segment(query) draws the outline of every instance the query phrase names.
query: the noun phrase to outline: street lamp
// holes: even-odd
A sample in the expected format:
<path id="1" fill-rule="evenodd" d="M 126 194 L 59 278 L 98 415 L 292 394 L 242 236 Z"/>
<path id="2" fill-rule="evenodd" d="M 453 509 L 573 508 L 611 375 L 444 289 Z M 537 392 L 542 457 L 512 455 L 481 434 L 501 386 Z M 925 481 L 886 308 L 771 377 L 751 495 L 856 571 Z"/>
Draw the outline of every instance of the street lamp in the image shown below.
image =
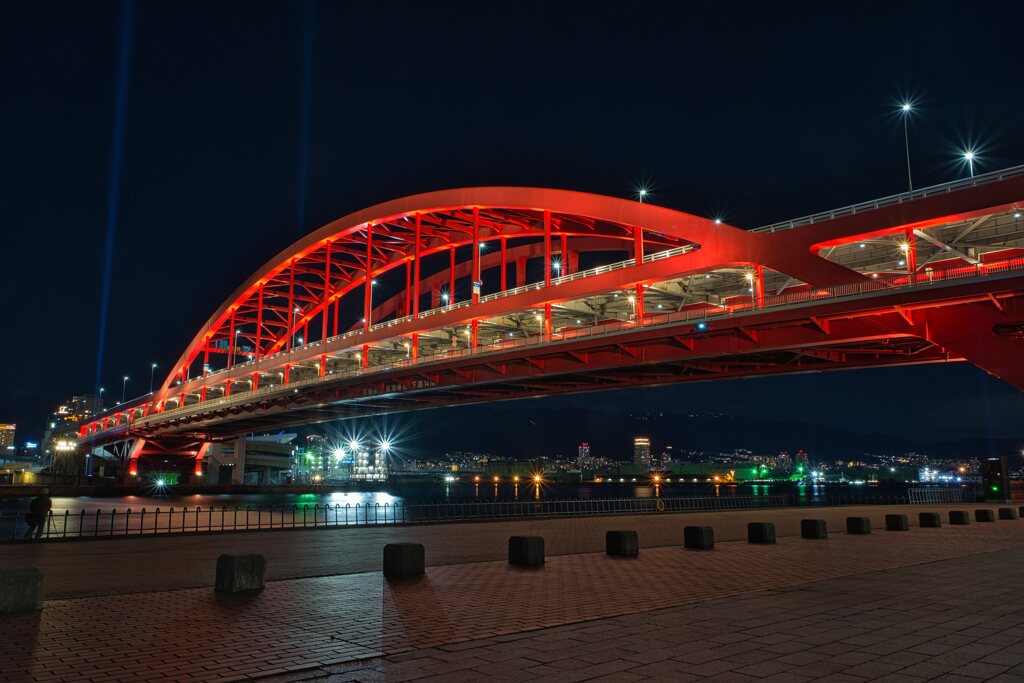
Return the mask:
<path id="1" fill-rule="evenodd" d="M 908 101 L 901 104 L 901 115 L 903 123 L 905 142 L 905 148 L 907 165 L 908 181 L 909 188 L 912 193 L 913 190 L 910 161 L 908 127 L 908 119 L 912 109 L 912 103 Z"/>
<path id="2" fill-rule="evenodd" d="M 129 378 L 126 374 L 123 378 L 122 392 L 122 396 L 121 403 L 125 403 L 126 393 L 126 384 Z"/>
<path id="3" fill-rule="evenodd" d="M 151 363 L 151 371 L 150 384 L 149 393 L 152 394 L 153 392 L 154 374 L 157 367 L 157 363 Z"/>
<path id="4" fill-rule="evenodd" d="M 648 194 L 648 190 L 645 188 L 640 188 L 638 191 L 639 203 L 643 203 Z"/>
<path id="5" fill-rule="evenodd" d="M 966 150 L 963 154 L 963 159 L 967 161 L 969 168 L 970 173 L 970 177 L 974 178 L 974 169 L 973 162 L 975 158 L 975 152 L 972 150 Z"/>

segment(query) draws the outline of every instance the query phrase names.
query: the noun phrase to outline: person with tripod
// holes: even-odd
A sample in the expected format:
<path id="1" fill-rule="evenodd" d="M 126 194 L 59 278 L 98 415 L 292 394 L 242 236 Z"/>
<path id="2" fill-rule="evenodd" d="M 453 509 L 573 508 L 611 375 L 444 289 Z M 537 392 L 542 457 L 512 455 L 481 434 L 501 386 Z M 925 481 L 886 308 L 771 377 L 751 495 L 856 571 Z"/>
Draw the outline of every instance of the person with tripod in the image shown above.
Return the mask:
<path id="1" fill-rule="evenodd" d="M 35 538 L 37 540 L 41 538 L 44 528 L 48 526 L 50 513 L 52 509 L 52 500 L 49 494 L 49 490 L 44 488 L 40 494 L 31 501 L 28 512 L 25 517 L 28 527 L 24 536 L 25 539 Z"/>

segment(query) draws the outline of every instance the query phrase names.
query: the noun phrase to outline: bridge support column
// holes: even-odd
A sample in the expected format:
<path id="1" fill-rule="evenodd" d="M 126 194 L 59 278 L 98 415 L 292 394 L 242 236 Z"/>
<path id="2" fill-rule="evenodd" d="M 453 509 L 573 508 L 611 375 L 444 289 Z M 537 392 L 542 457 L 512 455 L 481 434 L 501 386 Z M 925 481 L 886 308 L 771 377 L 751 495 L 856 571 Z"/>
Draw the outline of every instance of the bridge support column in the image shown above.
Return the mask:
<path id="1" fill-rule="evenodd" d="M 326 354 L 322 354 L 320 358 L 319 376 L 322 378 L 326 376 L 326 366 L 327 358 Z"/>
<path id="2" fill-rule="evenodd" d="M 476 349 L 478 345 L 478 341 L 479 321 L 474 319 L 471 323 L 471 349 Z"/>
<path id="3" fill-rule="evenodd" d="M 290 378 L 290 365 L 286 364 L 284 367 L 283 384 L 288 385 Z"/>
<path id="4" fill-rule="evenodd" d="M 231 483 L 237 485 L 244 484 L 244 480 L 246 456 L 246 441 L 245 437 L 240 437 L 235 441 L 233 457 L 233 467 Z"/>
<path id="5" fill-rule="evenodd" d="M 411 355 L 411 359 L 414 361 L 418 359 L 418 347 L 419 333 L 413 333 L 411 339 L 411 347 L 410 351 Z"/>
<path id="6" fill-rule="evenodd" d="M 916 244 L 916 238 L 913 229 L 906 230 L 906 260 L 908 276 L 909 280 L 912 284 L 916 282 L 917 261 Z"/>
<path id="7" fill-rule="evenodd" d="M 570 274 L 578 272 L 579 252 L 572 250 L 568 250 L 566 256 L 564 270 L 565 270 L 564 274 Z"/>
<path id="8" fill-rule="evenodd" d="M 515 284 L 517 288 L 526 284 L 527 257 L 518 257 L 515 259 L 516 275 L 516 280 Z"/>
<path id="9" fill-rule="evenodd" d="M 552 333 L 552 309 L 550 303 L 546 303 L 544 306 L 544 333 L 545 337 L 550 338 Z"/>
<path id="10" fill-rule="evenodd" d="M 634 303 L 634 319 L 640 324 L 644 316 L 645 309 L 644 308 L 644 285 L 640 283 L 635 286 Z"/>
<path id="11" fill-rule="evenodd" d="M 369 353 L 369 345 L 362 345 L 361 358 L 361 367 L 366 368 L 368 367 Z"/>
<path id="12" fill-rule="evenodd" d="M 763 266 L 757 265 L 754 272 L 753 292 L 755 304 L 758 308 L 764 308 L 764 277 Z"/>
<path id="13" fill-rule="evenodd" d="M 252 378 L 252 386 L 253 392 L 259 388 L 259 371 L 253 373 Z"/>
<path id="14" fill-rule="evenodd" d="M 507 288 L 507 238 L 502 237 L 500 241 L 500 289 L 503 293 Z"/>
<path id="15" fill-rule="evenodd" d="M 204 476 L 204 463 L 207 455 L 212 445 L 210 442 L 204 442 L 199 449 L 196 456 L 194 470 L 194 476 L 200 477 Z"/>
<path id="16" fill-rule="evenodd" d="M 448 294 L 448 305 L 454 304 L 456 302 L 455 295 L 455 287 L 456 283 L 455 270 L 455 254 L 456 250 L 454 246 L 450 250 L 450 255 L 449 270 L 450 278 Z"/>
<path id="17" fill-rule="evenodd" d="M 924 312 L 927 339 L 950 352 L 959 355 L 983 370 L 1005 381 L 1024 393 L 1024 348 L 1009 336 L 1014 329 L 1024 325 L 1024 298 L 1000 299 L 1001 310 L 995 303 L 983 302 L 930 309 Z"/>

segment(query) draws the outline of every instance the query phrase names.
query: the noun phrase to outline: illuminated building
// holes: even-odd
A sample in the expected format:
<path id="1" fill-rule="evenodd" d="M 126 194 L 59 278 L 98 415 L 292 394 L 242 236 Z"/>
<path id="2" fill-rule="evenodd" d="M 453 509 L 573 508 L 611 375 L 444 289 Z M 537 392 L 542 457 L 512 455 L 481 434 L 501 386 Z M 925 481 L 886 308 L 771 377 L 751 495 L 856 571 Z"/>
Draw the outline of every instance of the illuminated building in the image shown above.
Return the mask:
<path id="1" fill-rule="evenodd" d="M 591 451 L 589 443 L 583 441 L 578 448 L 578 454 L 577 464 L 580 469 L 590 462 L 590 455 Z"/>
<path id="2" fill-rule="evenodd" d="M 0 424 L 0 448 L 5 450 L 9 447 L 14 447 L 15 439 L 16 424 Z"/>
<path id="3" fill-rule="evenodd" d="M 634 440 L 634 464 L 642 465 L 650 467 L 651 462 L 651 443 L 649 438 L 645 437 L 636 437 Z"/>

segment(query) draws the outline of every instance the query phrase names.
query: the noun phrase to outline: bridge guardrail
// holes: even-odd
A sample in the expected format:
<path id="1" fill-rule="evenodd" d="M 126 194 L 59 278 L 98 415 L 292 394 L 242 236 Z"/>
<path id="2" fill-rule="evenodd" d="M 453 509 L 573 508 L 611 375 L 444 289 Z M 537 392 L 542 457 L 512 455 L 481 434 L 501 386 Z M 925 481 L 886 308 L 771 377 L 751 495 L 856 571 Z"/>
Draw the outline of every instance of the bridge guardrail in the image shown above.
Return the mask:
<path id="1" fill-rule="evenodd" d="M 760 496 L 727 496 L 495 501 L 470 501 L 426 503 L 320 504 L 285 507 L 175 507 L 136 510 L 116 509 L 49 514 L 38 539 L 50 541 L 86 538 L 118 538 L 170 534 L 211 533 L 283 529 L 338 528 L 390 525 L 435 524 L 467 521 L 593 515 L 651 514 L 807 506 L 866 505 L 886 505 L 907 504 L 907 497 L 895 495 L 845 495 L 803 500 L 791 494 Z M 33 540 L 25 537 L 28 527 L 23 513 L 0 514 L 0 542 L 19 542 Z"/>
<path id="2" fill-rule="evenodd" d="M 753 229 L 749 232 L 759 233 L 766 232 L 771 233 L 803 226 L 871 210 L 899 204 L 904 202 L 947 193 L 965 188 L 997 182 L 1024 174 L 1024 164 L 1013 167 L 982 174 L 969 178 L 953 181 L 873 200 L 858 203 L 834 209 Z"/>

